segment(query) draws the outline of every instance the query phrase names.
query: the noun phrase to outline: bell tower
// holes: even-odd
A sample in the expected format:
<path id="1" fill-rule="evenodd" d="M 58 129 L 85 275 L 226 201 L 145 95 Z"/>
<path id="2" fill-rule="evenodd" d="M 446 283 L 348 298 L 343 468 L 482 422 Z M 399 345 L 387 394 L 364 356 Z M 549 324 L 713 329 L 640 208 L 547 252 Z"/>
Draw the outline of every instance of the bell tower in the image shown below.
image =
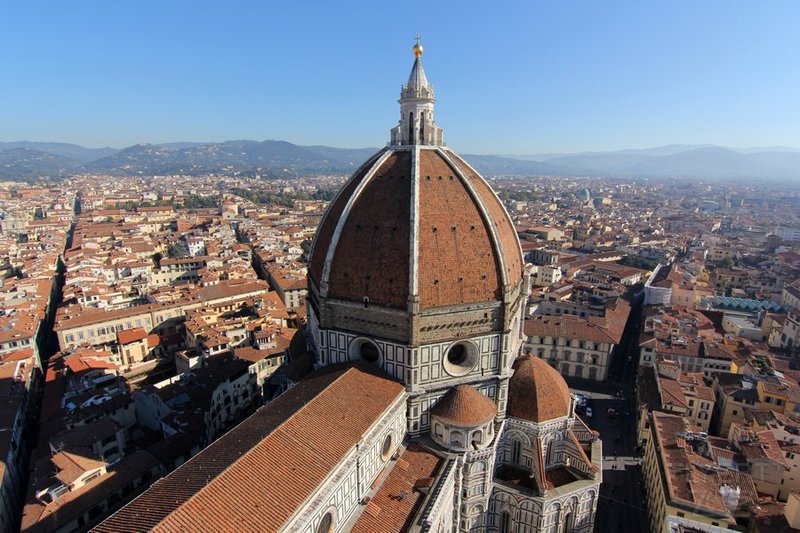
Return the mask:
<path id="1" fill-rule="evenodd" d="M 418 35 L 413 50 L 415 60 L 408 81 L 401 89 L 400 106 L 401 115 L 399 124 L 391 130 L 391 145 L 395 146 L 406 145 L 418 145 L 439 146 L 443 145 L 443 131 L 434 123 L 434 92 L 426 77 L 421 61 L 423 49 Z"/>

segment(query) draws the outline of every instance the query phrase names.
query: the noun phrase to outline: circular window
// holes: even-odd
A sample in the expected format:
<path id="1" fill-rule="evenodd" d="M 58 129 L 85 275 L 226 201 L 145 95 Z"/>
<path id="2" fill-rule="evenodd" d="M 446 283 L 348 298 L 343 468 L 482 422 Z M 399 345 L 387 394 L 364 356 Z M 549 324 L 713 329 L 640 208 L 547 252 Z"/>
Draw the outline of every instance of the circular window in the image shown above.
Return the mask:
<path id="1" fill-rule="evenodd" d="M 373 364 L 377 363 L 380 358 L 380 349 L 374 342 L 366 338 L 358 338 L 351 343 L 350 348 L 350 360 L 360 359 Z"/>
<path id="2" fill-rule="evenodd" d="M 381 452 L 381 456 L 384 461 L 388 460 L 391 454 L 393 447 L 394 441 L 393 436 L 390 432 L 385 438 L 383 443 Z"/>
<path id="3" fill-rule="evenodd" d="M 448 349 L 444 363 L 445 370 L 452 376 L 463 376 L 470 372 L 476 365 L 478 361 L 478 351 L 473 343 L 462 341 L 453 345 Z"/>
<path id="4" fill-rule="evenodd" d="M 379 356 L 379 352 L 377 346 L 369 342 L 365 342 L 361 344 L 359 351 L 361 358 L 369 362 L 373 363 L 377 361 Z"/>
<path id="5" fill-rule="evenodd" d="M 332 511 L 328 511 L 323 517 L 316 529 L 316 533 L 330 533 L 333 529 L 333 521 L 334 517 Z"/>

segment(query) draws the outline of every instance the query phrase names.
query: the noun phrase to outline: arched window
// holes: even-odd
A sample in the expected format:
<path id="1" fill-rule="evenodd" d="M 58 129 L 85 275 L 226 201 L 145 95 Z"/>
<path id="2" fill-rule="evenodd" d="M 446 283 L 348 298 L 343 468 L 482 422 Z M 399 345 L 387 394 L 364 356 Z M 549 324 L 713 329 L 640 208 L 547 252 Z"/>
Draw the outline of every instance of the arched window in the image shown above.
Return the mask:
<path id="1" fill-rule="evenodd" d="M 562 532 L 565 533 L 571 533 L 574 528 L 574 515 L 572 512 L 568 512 L 565 517 L 563 521 L 563 525 Z"/>
<path id="2" fill-rule="evenodd" d="M 474 463 L 471 469 L 471 472 L 475 473 L 480 472 L 482 472 L 486 470 L 486 463 L 483 461 L 476 461 L 478 462 Z"/>
<path id="3" fill-rule="evenodd" d="M 516 439 L 512 441 L 512 453 L 511 451 L 512 459 L 512 464 L 519 465 L 521 461 L 521 442 Z"/>
<path id="4" fill-rule="evenodd" d="M 409 124 L 408 135 L 409 139 L 408 140 L 409 144 L 414 144 L 414 113 L 410 111 L 409 116 Z"/>
<path id="5" fill-rule="evenodd" d="M 481 430 L 476 430 L 472 435 L 472 445 L 474 448 L 478 448 L 483 442 L 483 431 Z"/>
<path id="6" fill-rule="evenodd" d="M 464 436 L 461 431 L 452 431 L 450 435 L 450 445 L 463 446 L 464 444 Z"/>
<path id="7" fill-rule="evenodd" d="M 511 518 L 510 512 L 503 510 L 500 515 L 500 520 L 499 529 L 500 533 L 511 533 L 512 529 Z"/>
<path id="8" fill-rule="evenodd" d="M 425 113 L 421 111 L 420 115 L 419 140 L 420 143 L 424 143 L 424 137 L 425 117 Z"/>

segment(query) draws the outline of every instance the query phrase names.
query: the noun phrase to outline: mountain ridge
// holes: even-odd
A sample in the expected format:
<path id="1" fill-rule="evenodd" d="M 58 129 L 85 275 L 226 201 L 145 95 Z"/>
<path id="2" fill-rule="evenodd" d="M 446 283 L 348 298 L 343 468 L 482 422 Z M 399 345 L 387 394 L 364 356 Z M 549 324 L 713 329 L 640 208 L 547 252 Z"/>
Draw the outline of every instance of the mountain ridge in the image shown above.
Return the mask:
<path id="1" fill-rule="evenodd" d="M 349 174 L 379 148 L 338 148 L 321 145 L 303 146 L 280 140 L 231 140 L 220 142 L 179 142 L 159 144 L 137 144 L 121 149 L 107 148 L 88 148 L 68 143 L 19 141 L 0 143 L 0 179 L 29 179 L 37 177 L 60 177 L 78 173 L 93 173 L 113 175 L 181 174 L 196 175 L 223 173 L 269 177 L 293 177 L 308 174 Z M 465 158 L 480 172 L 487 175 L 545 175 L 631 177 L 669 177 L 721 179 L 800 179 L 800 149 L 785 147 L 745 148 L 737 149 L 708 145 L 688 145 L 674 144 L 650 148 L 564 154 L 514 155 L 490 155 L 464 154 Z"/>

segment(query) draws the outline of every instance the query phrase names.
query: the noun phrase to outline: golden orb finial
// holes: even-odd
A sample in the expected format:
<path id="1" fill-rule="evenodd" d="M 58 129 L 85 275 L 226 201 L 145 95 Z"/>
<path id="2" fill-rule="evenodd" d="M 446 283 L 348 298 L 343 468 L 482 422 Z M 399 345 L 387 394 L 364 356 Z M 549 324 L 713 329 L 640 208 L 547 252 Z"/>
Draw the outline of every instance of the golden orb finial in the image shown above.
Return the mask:
<path id="1" fill-rule="evenodd" d="M 420 58 L 422 56 L 424 49 L 420 42 L 422 38 L 418 35 L 415 37 L 416 41 L 415 45 L 413 47 L 413 53 L 416 58 Z"/>

